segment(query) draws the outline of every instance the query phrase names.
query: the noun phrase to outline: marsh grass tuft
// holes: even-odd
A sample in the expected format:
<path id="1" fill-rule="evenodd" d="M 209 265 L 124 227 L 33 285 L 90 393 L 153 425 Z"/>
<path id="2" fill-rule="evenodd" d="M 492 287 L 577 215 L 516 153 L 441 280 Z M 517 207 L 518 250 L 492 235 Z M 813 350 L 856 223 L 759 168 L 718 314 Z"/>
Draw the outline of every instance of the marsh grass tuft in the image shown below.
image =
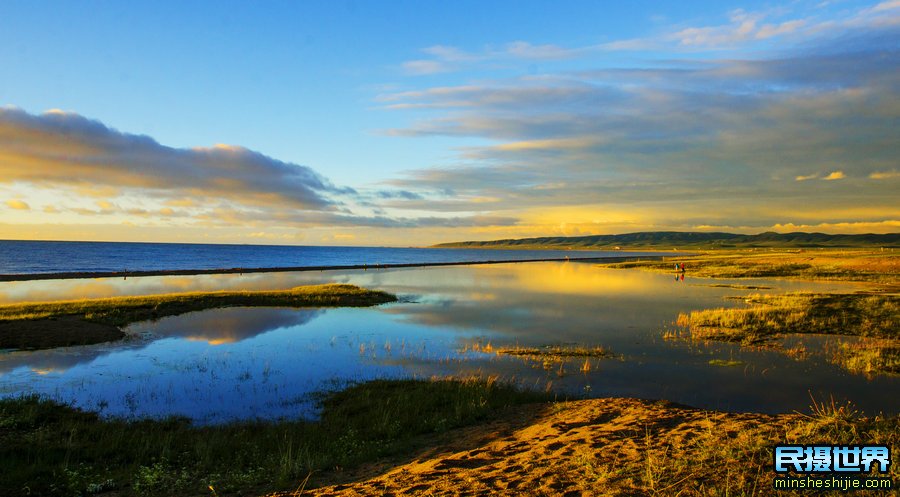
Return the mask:
<path id="1" fill-rule="evenodd" d="M 795 346 L 783 349 L 782 352 L 789 357 L 793 359 L 799 361 L 804 360 L 809 357 L 809 353 L 805 345 L 801 342 L 796 344 Z"/>

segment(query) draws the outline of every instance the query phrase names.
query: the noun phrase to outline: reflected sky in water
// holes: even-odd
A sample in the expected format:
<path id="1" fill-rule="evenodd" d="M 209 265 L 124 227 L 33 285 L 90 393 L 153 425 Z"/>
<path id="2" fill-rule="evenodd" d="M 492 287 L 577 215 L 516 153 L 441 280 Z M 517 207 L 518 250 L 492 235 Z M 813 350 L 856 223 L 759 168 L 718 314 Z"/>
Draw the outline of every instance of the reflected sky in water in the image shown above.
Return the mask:
<path id="1" fill-rule="evenodd" d="M 130 326 L 128 340 L 119 343 L 32 352 L 0 353 L 0 396 L 34 392 L 109 415 L 129 417 L 183 415 L 204 423 L 257 418 L 308 417 L 314 415 L 314 392 L 376 377 L 423 377 L 452 374 L 492 374 L 528 386 L 580 395 L 661 398 L 700 407 L 737 411 L 787 412 L 808 409 L 811 396 L 851 400 L 867 412 L 899 413 L 898 378 L 853 376 L 828 363 L 821 353 L 799 362 L 774 351 L 744 349 L 731 344 L 705 344 L 661 339 L 680 311 L 739 304 L 723 297 L 744 295 L 751 291 L 708 286 L 728 280 L 674 279 L 674 275 L 607 269 L 594 264 L 570 262 L 513 264 L 362 271 L 51 281 L 4 283 L 0 294 L 8 301 L 75 298 L 227 288 L 267 289 L 334 281 L 387 290 L 400 295 L 402 302 L 366 309 L 298 309 L 234 308 L 203 311 Z M 584 360 L 573 360 L 545 371 L 540 363 L 470 350 L 473 343 L 493 346 L 566 344 L 601 345 L 612 350 L 618 357 L 592 360 L 590 372 L 580 372 Z M 771 286 L 766 292 L 799 291 L 856 291 L 860 285 L 769 280 L 742 280 L 735 283 Z M 809 350 L 820 351 L 836 337 L 800 337 Z M 725 367 L 709 365 L 711 359 L 741 360 L 741 366 Z"/>

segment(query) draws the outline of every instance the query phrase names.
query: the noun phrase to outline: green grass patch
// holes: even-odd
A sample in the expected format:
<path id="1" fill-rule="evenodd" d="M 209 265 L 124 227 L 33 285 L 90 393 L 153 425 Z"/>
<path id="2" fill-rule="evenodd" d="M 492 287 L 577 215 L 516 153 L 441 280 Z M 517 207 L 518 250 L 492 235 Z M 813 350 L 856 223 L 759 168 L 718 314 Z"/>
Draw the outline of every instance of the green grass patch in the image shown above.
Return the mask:
<path id="1" fill-rule="evenodd" d="M 709 365 L 720 367 L 734 367 L 743 365 L 744 363 L 743 361 L 731 359 L 713 359 L 708 361 Z"/>
<path id="2" fill-rule="evenodd" d="M 272 291 L 231 291 L 199 292 L 77 300 L 69 301 L 0 305 L 0 348 L 36 349 L 97 343 L 123 337 L 119 328 L 134 322 L 149 320 L 212 308 L 243 306 L 302 307 L 321 306 L 366 306 L 395 301 L 396 297 L 386 292 L 370 290 L 347 284 L 327 284 Z"/>
<path id="3" fill-rule="evenodd" d="M 134 421 L 100 420 L 98 416 L 34 397 L 0 400 L 0 495 L 87 495 L 113 489 L 119 495 L 209 494 L 210 485 L 220 494 L 249 488 L 256 492 L 294 488 L 311 473 L 337 467 L 347 468 L 385 456 L 407 453 L 416 447 L 421 437 L 492 418 L 512 405 L 551 400 L 548 394 L 525 392 L 493 380 L 372 381 L 356 385 L 343 391 L 323 395 L 321 420 L 238 423 L 197 428 L 184 419 Z"/>

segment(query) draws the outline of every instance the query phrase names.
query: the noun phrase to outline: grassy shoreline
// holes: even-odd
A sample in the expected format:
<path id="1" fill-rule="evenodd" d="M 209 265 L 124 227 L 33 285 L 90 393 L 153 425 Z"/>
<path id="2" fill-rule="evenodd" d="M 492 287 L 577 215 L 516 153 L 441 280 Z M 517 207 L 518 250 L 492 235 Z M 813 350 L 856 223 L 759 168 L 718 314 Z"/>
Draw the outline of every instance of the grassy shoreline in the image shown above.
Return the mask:
<path id="1" fill-rule="evenodd" d="M 87 495 L 115 490 L 118 495 L 210 495 L 209 486 L 220 494 L 249 489 L 260 491 L 294 487 L 314 472 L 355 466 L 381 458 L 421 449 L 424 436 L 445 433 L 455 428 L 492 419 L 511 406 L 553 399 L 549 394 L 523 391 L 490 379 L 430 380 L 377 380 L 351 386 L 345 390 L 321 395 L 322 415 L 318 421 L 241 422 L 215 426 L 193 426 L 185 419 L 125 421 L 100 419 L 97 415 L 33 397 L 0 400 L 0 495 Z"/>
<path id="2" fill-rule="evenodd" d="M 197 428 L 185 420 L 138 421 L 102 420 L 95 415 L 34 398 L 0 399 L 0 494 L 61 495 L 331 495 L 342 492 L 445 493 L 466 485 L 502 485 L 484 489 L 483 495 L 501 490 L 548 495 L 574 490 L 617 495 L 679 493 L 683 495 L 733 494 L 765 495 L 774 475 L 770 469 L 773 443 L 877 443 L 890 445 L 895 460 L 890 473 L 896 481 L 900 448 L 900 417 L 862 417 L 849 406 L 815 402 L 808 414 L 719 413 L 664 402 L 619 398 L 559 402 L 546 394 L 519 390 L 489 379 L 436 379 L 428 380 L 379 380 L 360 384 L 322 397 L 323 412 L 320 421 L 248 422 Z"/>
<path id="3" fill-rule="evenodd" d="M 132 323 L 207 309 L 240 306 L 296 307 L 325 306 L 368 306 L 395 301 L 396 297 L 386 292 L 370 290 L 351 285 L 329 284 L 296 287 L 288 290 L 272 291 L 230 291 L 200 292 L 33 303 L 0 305 L 0 349 L 9 348 L 32 350 L 107 342 L 125 337 L 120 328 Z"/>

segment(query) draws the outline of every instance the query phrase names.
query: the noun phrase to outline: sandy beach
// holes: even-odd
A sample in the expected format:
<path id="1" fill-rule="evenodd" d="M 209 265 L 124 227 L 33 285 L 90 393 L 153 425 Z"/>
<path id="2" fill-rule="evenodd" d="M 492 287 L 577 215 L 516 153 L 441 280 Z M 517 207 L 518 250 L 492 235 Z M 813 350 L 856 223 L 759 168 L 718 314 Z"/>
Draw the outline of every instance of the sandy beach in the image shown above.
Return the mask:
<path id="1" fill-rule="evenodd" d="M 450 496 L 527 495 L 566 496 L 623 495 L 766 495 L 772 492 L 771 454 L 765 451 L 775 443 L 794 442 L 826 431 L 831 420 L 815 419 L 799 414 L 768 415 L 752 413 L 721 413 L 664 402 L 622 398 L 606 398 L 551 404 L 532 404 L 515 409 L 498 421 L 454 431 L 439 445 L 424 450 L 405 460 L 365 466 L 353 471 L 313 474 L 311 481 L 332 483 L 318 488 L 271 494 L 267 497 L 300 496 L 443 495 Z M 893 441 L 897 439 L 895 417 Z M 868 442 L 863 434 L 860 443 Z"/>

